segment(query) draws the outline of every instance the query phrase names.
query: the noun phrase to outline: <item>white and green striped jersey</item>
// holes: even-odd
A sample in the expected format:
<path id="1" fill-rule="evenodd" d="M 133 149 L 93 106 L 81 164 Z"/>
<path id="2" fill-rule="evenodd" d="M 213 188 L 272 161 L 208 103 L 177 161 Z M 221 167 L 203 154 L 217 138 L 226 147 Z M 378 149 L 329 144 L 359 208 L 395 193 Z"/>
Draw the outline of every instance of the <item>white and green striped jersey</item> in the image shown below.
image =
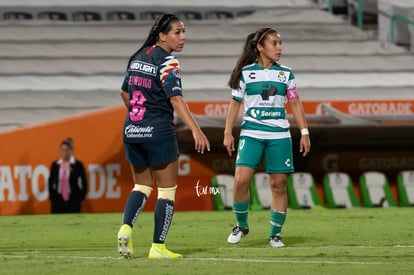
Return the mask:
<path id="1" fill-rule="evenodd" d="M 290 125 L 286 117 L 286 113 L 285 104 L 287 99 L 287 95 L 292 94 L 296 95 L 296 97 L 289 97 L 297 99 L 296 85 L 293 71 L 289 68 L 275 63 L 270 69 L 265 69 L 256 63 L 245 66 L 242 70 L 242 75 L 240 81 L 240 88 L 232 90 L 233 99 L 240 101 L 244 101 L 244 112 L 241 130 L 241 135 L 262 139 L 271 139 L 286 138 L 290 137 L 290 133 L 289 129 Z"/>

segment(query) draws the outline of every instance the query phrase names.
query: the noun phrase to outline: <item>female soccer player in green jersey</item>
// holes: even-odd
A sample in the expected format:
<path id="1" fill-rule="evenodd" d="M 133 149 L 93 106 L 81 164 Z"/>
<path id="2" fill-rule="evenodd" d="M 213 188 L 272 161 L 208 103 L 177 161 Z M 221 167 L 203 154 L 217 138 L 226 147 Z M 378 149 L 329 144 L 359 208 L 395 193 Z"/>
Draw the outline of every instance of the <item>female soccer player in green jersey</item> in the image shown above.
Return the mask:
<path id="1" fill-rule="evenodd" d="M 305 157 L 310 150 L 310 139 L 304 112 L 296 87 L 295 78 L 292 70 L 278 63 L 282 50 L 282 42 L 279 33 L 271 28 L 263 28 L 247 36 L 243 51 L 233 70 L 228 83 L 232 91 L 232 98 L 229 105 L 226 121 L 223 143 L 230 157 L 235 150 L 235 145 L 232 130 L 242 102 L 244 103 L 244 111 L 236 161 L 233 201 L 233 208 L 237 221 L 237 225 L 227 239 L 228 243 L 232 244 L 239 243 L 242 237 L 248 234 L 249 184 L 262 159 L 265 159 L 265 170 L 269 174 L 272 197 L 270 215 L 270 223 L 269 242 L 271 247 L 284 247 L 280 234 L 285 221 L 288 202 L 286 189 L 287 175 L 294 171 L 292 155 L 292 143 L 289 123 L 286 117 L 285 103 L 288 101 L 295 119 L 301 131 L 300 151 Z"/>

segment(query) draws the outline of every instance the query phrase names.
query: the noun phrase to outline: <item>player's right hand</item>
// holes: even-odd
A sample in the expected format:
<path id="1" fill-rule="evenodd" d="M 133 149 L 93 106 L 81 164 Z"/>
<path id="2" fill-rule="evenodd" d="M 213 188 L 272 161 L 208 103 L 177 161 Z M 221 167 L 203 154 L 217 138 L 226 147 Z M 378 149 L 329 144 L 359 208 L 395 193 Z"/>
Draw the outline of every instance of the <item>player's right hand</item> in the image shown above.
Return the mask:
<path id="1" fill-rule="evenodd" d="M 223 145 L 225 146 L 229 156 L 231 157 L 233 152 L 235 151 L 234 141 L 234 137 L 231 135 L 225 135 L 224 138 Z"/>

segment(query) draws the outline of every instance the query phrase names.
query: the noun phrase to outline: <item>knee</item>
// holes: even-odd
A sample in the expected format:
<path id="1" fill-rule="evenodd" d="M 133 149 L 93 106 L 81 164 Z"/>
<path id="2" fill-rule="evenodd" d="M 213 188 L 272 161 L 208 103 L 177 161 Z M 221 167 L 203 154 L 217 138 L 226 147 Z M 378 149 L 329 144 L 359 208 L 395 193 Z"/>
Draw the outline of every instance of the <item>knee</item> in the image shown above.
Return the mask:
<path id="1" fill-rule="evenodd" d="M 286 195 L 287 191 L 286 184 L 286 180 L 282 178 L 272 179 L 271 177 L 270 182 L 270 187 L 272 194 L 276 195 L 277 196 L 282 196 Z"/>
<path id="2" fill-rule="evenodd" d="M 249 188 L 250 182 L 248 179 L 241 177 L 237 177 L 236 175 L 234 183 L 234 191 L 237 192 L 243 193 L 248 192 Z"/>

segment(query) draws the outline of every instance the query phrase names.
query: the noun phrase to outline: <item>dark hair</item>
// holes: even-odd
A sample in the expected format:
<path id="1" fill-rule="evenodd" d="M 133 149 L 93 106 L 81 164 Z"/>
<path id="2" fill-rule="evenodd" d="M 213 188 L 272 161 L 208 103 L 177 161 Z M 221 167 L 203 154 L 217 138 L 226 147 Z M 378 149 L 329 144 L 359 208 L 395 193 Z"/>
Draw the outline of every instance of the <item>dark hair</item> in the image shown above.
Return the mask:
<path id="1" fill-rule="evenodd" d="M 231 74 L 230 78 L 228 82 L 229 87 L 233 89 L 240 89 L 240 79 L 243 67 L 254 62 L 258 56 L 257 45 L 260 45 L 264 46 L 264 42 L 269 34 L 278 32 L 270 28 L 263 28 L 258 30 L 254 33 L 249 34 L 246 39 L 244 46 L 243 51 L 236 64 Z"/>
<path id="2" fill-rule="evenodd" d="M 61 142 L 61 146 L 63 145 L 67 145 L 72 151 L 73 147 L 73 139 L 69 137 L 70 138 L 67 138 Z"/>
<path id="3" fill-rule="evenodd" d="M 134 54 L 130 56 L 127 67 L 127 71 L 131 63 L 134 58 L 140 51 L 149 46 L 151 46 L 157 43 L 159 38 L 159 33 L 162 33 L 167 34 L 170 30 L 171 32 L 171 25 L 170 23 L 181 20 L 175 15 L 173 14 L 162 14 L 157 18 L 148 35 L 144 43 Z"/>

